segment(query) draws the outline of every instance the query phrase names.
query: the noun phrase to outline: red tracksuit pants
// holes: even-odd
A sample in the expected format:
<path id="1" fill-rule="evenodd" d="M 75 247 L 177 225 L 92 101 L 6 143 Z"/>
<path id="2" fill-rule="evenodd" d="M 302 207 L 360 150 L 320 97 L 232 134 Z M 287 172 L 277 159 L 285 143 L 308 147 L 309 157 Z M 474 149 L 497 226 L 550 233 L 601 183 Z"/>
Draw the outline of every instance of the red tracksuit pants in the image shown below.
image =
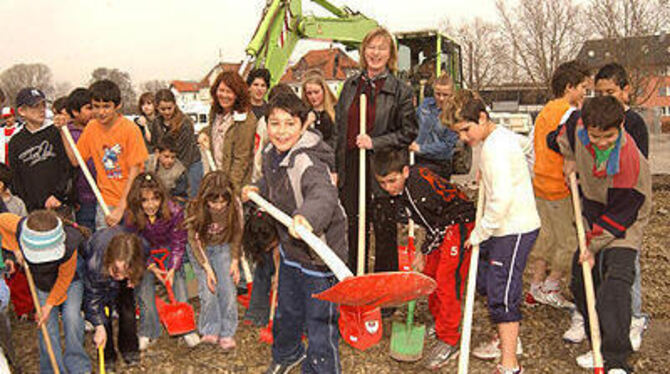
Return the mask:
<path id="1" fill-rule="evenodd" d="M 437 338 L 455 347 L 460 339 L 459 327 L 461 316 L 461 301 L 466 284 L 471 252 L 463 250 L 463 244 L 468 238 L 474 224 L 467 224 L 457 224 L 447 227 L 446 233 L 440 247 L 427 255 L 424 270 L 424 274 L 436 280 L 438 286 L 433 293 L 429 295 L 429 309 L 434 318 Z"/>

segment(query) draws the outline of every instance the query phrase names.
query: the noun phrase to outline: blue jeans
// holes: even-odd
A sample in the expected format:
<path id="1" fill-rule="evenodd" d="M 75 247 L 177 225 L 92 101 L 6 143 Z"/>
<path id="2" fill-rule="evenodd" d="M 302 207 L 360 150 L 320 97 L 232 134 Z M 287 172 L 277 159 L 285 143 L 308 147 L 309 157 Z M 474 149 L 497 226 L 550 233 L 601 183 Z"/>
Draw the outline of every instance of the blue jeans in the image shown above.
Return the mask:
<path id="1" fill-rule="evenodd" d="M 271 291 L 272 280 L 275 270 L 274 262 L 272 252 L 266 252 L 262 254 L 264 262 L 256 264 L 253 276 L 253 287 L 250 299 L 249 306 L 244 318 L 260 326 L 268 324 L 270 309 L 270 301 L 269 299 Z"/>
<path id="2" fill-rule="evenodd" d="M 204 171 L 203 167 L 202 160 L 198 160 L 189 166 L 187 171 L 188 183 L 189 184 L 188 188 L 188 192 L 189 198 L 194 198 L 198 192 L 203 175 Z"/>
<path id="3" fill-rule="evenodd" d="M 206 273 L 204 269 L 197 261 L 192 252 L 192 248 L 187 244 L 187 250 L 196 277 L 198 281 L 198 290 L 201 306 L 198 323 L 200 335 L 212 335 L 220 337 L 233 337 L 236 331 L 238 320 L 238 314 L 236 302 L 236 289 L 229 271 L 231 263 L 231 252 L 228 244 L 207 246 L 205 253 L 214 272 L 217 280 L 216 290 L 214 294 L 208 289 Z"/>
<path id="4" fill-rule="evenodd" d="M 52 307 L 47 324 L 47 329 L 56 360 L 61 373 L 77 374 L 91 372 L 92 368 L 89 356 L 84 349 L 84 320 L 81 315 L 81 310 L 84 286 L 82 280 L 76 280 L 71 283 L 67 291 L 67 299 L 62 305 Z M 53 372 L 41 331 L 38 335 L 40 354 L 40 373 L 49 373 Z M 61 350 L 58 317 L 58 313 L 61 313 L 65 338 L 65 351 Z M 49 293 L 38 289 L 37 293 L 41 306 L 45 303 Z"/>
<path id="5" fill-rule="evenodd" d="M 79 210 L 76 211 L 76 222 L 81 225 L 90 229 L 92 233 L 96 231 L 96 209 L 97 205 L 94 201 L 93 203 L 83 203 L 79 206 Z"/>
<path id="6" fill-rule="evenodd" d="M 156 339 L 161 335 L 162 330 L 158 314 L 155 300 L 156 292 L 156 277 L 153 272 L 146 270 L 137 291 L 137 299 L 140 310 L 140 320 L 138 334 L 140 336 Z M 183 302 L 187 301 L 185 280 L 182 267 L 175 272 L 173 288 L 176 301 Z"/>
<path id="7" fill-rule="evenodd" d="M 321 277 L 305 274 L 299 269 L 282 262 L 279 271 L 278 296 L 279 303 L 276 312 L 273 328 L 274 343 L 272 347 L 273 361 L 279 363 L 286 364 L 294 362 L 304 354 L 305 348 L 302 342 L 302 334 L 306 329 L 308 342 L 307 357 L 302 366 L 302 373 L 341 373 L 338 347 L 339 335 L 337 306 L 333 303 L 313 298 L 312 295 L 328 289 L 336 283 L 335 277 Z"/>

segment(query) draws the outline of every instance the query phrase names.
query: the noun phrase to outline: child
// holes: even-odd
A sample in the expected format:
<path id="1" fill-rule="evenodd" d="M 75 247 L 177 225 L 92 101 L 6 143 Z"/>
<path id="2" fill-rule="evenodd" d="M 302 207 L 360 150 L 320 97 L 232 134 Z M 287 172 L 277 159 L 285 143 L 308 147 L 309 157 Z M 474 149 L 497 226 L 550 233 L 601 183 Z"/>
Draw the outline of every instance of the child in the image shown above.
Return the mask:
<path id="1" fill-rule="evenodd" d="M 28 210 L 57 208 L 64 204 L 71 206 L 71 170 L 60 134 L 57 128 L 46 123 L 46 106 L 44 93 L 34 88 L 24 88 L 18 94 L 16 100 L 17 110 L 26 122 L 24 130 L 13 136 L 9 144 L 9 164 L 13 172 L 13 179 L 12 186 L 13 190 L 24 202 Z"/>
<path id="2" fill-rule="evenodd" d="M 249 92 L 249 97 L 252 111 L 258 120 L 267 116 L 267 103 L 264 98 L 270 86 L 271 75 L 268 69 L 264 68 L 255 68 L 250 71 L 246 81 Z"/>
<path id="3" fill-rule="evenodd" d="M 534 130 L 534 149 L 535 155 L 533 184 L 537 209 L 541 218 L 542 226 L 534 249 L 531 255 L 534 264 L 531 285 L 525 299 L 527 305 L 534 306 L 539 303 L 549 305 L 556 308 L 573 308 L 574 304 L 563 297 L 560 284 L 563 277 L 569 270 L 571 254 L 578 244 L 574 223 L 574 214 L 569 189 L 565 182 L 563 171 L 563 157 L 546 146 L 546 136 L 557 128 L 565 119 L 566 113 L 571 113 L 572 109 L 581 107 L 589 77 L 588 71 L 573 60 L 560 65 L 553 74 L 551 81 L 552 92 L 555 99 L 546 104 L 536 119 Z M 548 265 L 550 270 L 549 276 L 546 274 Z"/>
<path id="4" fill-rule="evenodd" d="M 157 177 L 169 192 L 170 197 L 175 199 L 180 202 L 185 202 L 188 197 L 187 189 L 188 187 L 188 181 L 186 173 L 186 169 L 179 159 L 177 159 L 177 151 L 178 147 L 174 139 L 170 134 L 162 138 L 157 144 L 155 152 L 148 157 L 146 164 L 146 170 L 155 173 Z"/>
<path id="5" fill-rule="evenodd" d="M 146 143 L 151 141 L 151 133 L 149 129 L 149 125 L 155 120 L 156 116 L 154 97 L 153 93 L 149 92 L 146 92 L 139 96 L 138 105 L 138 109 L 140 116 L 135 119 L 135 122 L 139 127 L 145 141 L 145 145 L 147 145 Z"/>
<path id="6" fill-rule="evenodd" d="M 168 283 L 174 287 L 174 293 L 177 301 L 183 302 L 187 301 L 185 279 L 181 268 L 184 255 L 187 236 L 187 232 L 181 228 L 184 216 L 183 211 L 179 205 L 171 201 L 164 187 L 153 173 L 141 173 L 133 180 L 128 197 L 128 206 L 125 224 L 148 243 L 147 270 L 137 291 L 140 308 L 139 347 L 140 351 L 145 350 L 158 339 L 162 330 L 155 302 L 155 284 L 157 278 L 164 286 Z M 169 249 L 169 261 L 165 262 L 166 269 L 160 269 L 155 259 L 151 258 L 151 249 Z M 194 333 L 189 333 L 183 337 L 189 348 L 199 344 L 199 337 Z"/>
<path id="7" fill-rule="evenodd" d="M 27 211 L 24 202 L 17 196 L 13 195 L 11 191 L 12 173 L 11 169 L 6 164 L 0 164 L 0 196 L 8 212 L 22 217 L 27 215 Z"/>
<path id="8" fill-rule="evenodd" d="M 96 228 L 117 225 L 122 218 L 127 204 L 126 200 L 132 180 L 140 173 L 148 154 L 139 129 L 134 124 L 119 113 L 121 106 L 121 94 L 117 85 L 109 80 L 101 80 L 92 84 L 89 88 L 94 119 L 89 122 L 77 143 L 77 147 L 84 161 L 92 159 L 95 165 L 97 184 L 101 191 L 102 196 L 110 211 L 110 215 L 104 216 L 102 209 L 98 206 L 96 212 Z M 79 163 L 69 151 L 70 161 L 77 167 Z M 59 126 L 64 126 L 65 122 L 61 120 L 54 122 Z"/>
<path id="9" fill-rule="evenodd" d="M 67 126 L 75 142 L 79 140 L 84 129 L 92 117 L 91 104 L 91 95 L 89 90 L 85 88 L 77 88 L 69 94 L 67 104 L 67 110 L 72 120 Z M 97 202 L 95 196 L 82 171 L 78 170 L 75 177 L 75 189 L 76 193 L 75 200 L 77 204 L 76 215 L 76 219 L 77 223 L 86 227 L 93 232 L 95 231 L 95 219 Z M 86 164 L 93 177 L 96 178 L 95 164 L 89 159 Z"/>
<path id="10" fill-rule="evenodd" d="M 518 140 L 511 131 L 492 122 L 486 110 L 486 106 L 480 99 L 472 97 L 461 101 L 459 95 L 473 95 L 460 90 L 453 102 L 461 105 L 447 105 L 445 117 L 453 130 L 459 133 L 461 140 L 472 146 L 482 143 L 479 170 L 481 177 L 480 188 L 484 188 L 485 202 L 482 217 L 476 224 L 465 246 L 480 245 L 481 255 L 478 273 L 478 289 L 486 294 L 489 313 L 498 330 L 498 337 L 474 349 L 472 355 L 484 359 L 502 358 L 495 372 L 502 374 L 518 374 L 523 372 L 515 353 L 521 353 L 521 346 L 519 337 L 520 305 L 522 298 L 522 277 L 528 255 L 538 235 L 540 222 L 535 205 L 529 172 Z"/>
<path id="11" fill-rule="evenodd" d="M 643 230 L 647 223 L 651 209 L 651 179 L 648 161 L 640 152 L 633 138 L 622 128 L 625 119 L 624 108 L 614 97 L 607 96 L 590 99 L 586 102 L 577 125 L 573 127 L 563 126 L 558 136 L 557 144 L 565 159 L 574 161 L 579 178 L 583 210 L 588 248 L 584 256 L 576 252 L 573 258 L 571 288 L 581 315 L 587 316 L 581 262 L 586 261 L 593 267 L 593 281 L 602 342 L 602 353 L 608 373 L 629 373 L 630 368 L 626 361 L 632 350 L 629 335 L 631 316 L 631 289 L 635 276 L 635 262 L 642 243 Z M 589 333 L 588 318 L 584 328 Z"/>
<path id="12" fill-rule="evenodd" d="M 268 324 L 270 308 L 269 300 L 271 289 L 275 289 L 276 281 L 274 274 L 279 261 L 278 238 L 273 218 L 259 209 L 252 209 L 245 223 L 242 244 L 247 258 L 251 258 L 255 263 L 252 292 L 248 309 L 244 317 L 245 322 L 251 323 L 257 326 L 264 326 Z"/>
<path id="13" fill-rule="evenodd" d="M 112 315 L 115 310 L 118 314 L 119 325 L 117 336 L 118 347 L 125 362 L 129 365 L 135 365 L 139 362 L 138 339 L 136 330 L 135 305 L 135 299 L 133 293 L 133 288 L 139 285 L 145 269 L 145 265 L 141 241 L 136 235 L 124 232 L 121 225 L 96 231 L 91 238 L 86 249 L 85 305 L 86 319 L 95 326 L 94 343 L 96 347 L 104 347 L 105 368 L 109 371 L 115 371 L 115 363 L 117 355 L 112 336 Z"/>
<path id="14" fill-rule="evenodd" d="M 65 97 L 60 97 L 55 100 L 52 105 L 52 113 L 55 115 L 59 114 L 62 115 L 70 117 L 69 116 L 69 114 L 67 110 L 67 100 L 68 100 L 67 96 L 63 96 Z"/>
<path id="15" fill-rule="evenodd" d="M 176 104 L 176 99 L 173 93 L 168 89 L 162 89 L 157 92 L 155 96 L 155 101 L 157 109 L 160 115 L 149 125 L 151 136 L 150 146 L 155 149 L 165 136 L 171 136 L 176 144 L 177 158 L 187 170 L 188 182 L 189 189 L 188 192 L 189 197 L 194 197 L 198 190 L 203 174 L 203 167 L 192 121 L 189 116 L 184 115 Z"/>
<path id="16" fill-rule="evenodd" d="M 86 373 L 92 370 L 90 360 L 84 348 L 84 321 L 80 315 L 84 290 L 82 275 L 77 272 L 77 262 L 78 252 L 84 250 L 85 238 L 79 230 L 62 221 L 54 212 L 43 210 L 35 210 L 26 219 L 9 213 L 0 214 L 0 228 L 4 247 L 13 250 L 18 263 L 27 262 L 33 277 L 41 310 L 41 317 L 37 325 L 46 324 L 54 355 L 61 373 Z M 40 351 L 40 373 L 53 372 L 41 331 L 38 336 Z M 64 353 L 60 346 L 59 315 L 61 315 L 65 340 Z"/>
<path id="17" fill-rule="evenodd" d="M 8 146 L 12 136 L 16 134 L 21 128 L 21 127 L 17 120 L 14 109 L 10 107 L 3 107 L 1 113 L 0 118 L 3 122 L 0 126 L 2 127 L 2 131 L 0 131 L 0 163 L 6 164 L 8 161 Z"/>
<path id="18" fill-rule="evenodd" d="M 237 326 L 236 285 L 239 281 L 239 270 L 240 246 L 242 234 L 242 208 L 239 199 L 234 196 L 231 182 L 222 171 L 215 171 L 207 174 L 203 179 L 197 197 L 188 205 L 188 216 L 186 223 L 189 239 L 188 254 L 198 282 L 198 291 L 201 303 L 201 309 L 199 317 L 199 331 L 202 336 L 202 343 L 217 344 L 225 351 L 233 350 L 236 346 L 234 336 Z"/>
<path id="19" fill-rule="evenodd" d="M 417 224 L 426 228 L 427 236 L 422 249 L 415 254 L 415 270 L 423 272 L 437 281 L 437 289 L 429 297 L 429 309 L 435 320 L 435 332 L 438 340 L 426 361 L 426 365 L 429 369 L 436 370 L 445 365 L 458 354 L 459 328 L 461 317 L 461 303 L 469 266 L 471 252 L 463 250 L 463 245 L 473 227 L 475 216 L 475 207 L 459 189 L 427 168 L 418 166 L 409 168 L 406 151 L 388 148 L 375 151 L 372 162 L 375 177 L 381 187 L 393 197 L 399 212 L 406 213 L 401 216 L 405 219 L 410 218 Z"/>
<path id="20" fill-rule="evenodd" d="M 334 125 L 335 111 L 334 106 L 337 100 L 335 96 L 328 86 L 321 70 L 317 69 L 313 69 L 306 72 L 302 85 L 302 99 L 305 104 L 312 108 L 316 117 L 314 126 L 321 134 L 325 142 L 335 149 L 335 142 L 337 138 L 337 130 Z"/>
<path id="21" fill-rule="evenodd" d="M 265 149 L 263 157 L 263 176 L 256 186 L 245 186 L 242 197 L 245 201 L 249 191 L 257 191 L 282 210 L 293 214 L 293 227 L 301 225 L 309 229 L 324 240 L 344 262 L 347 258 L 346 216 L 337 196 L 337 188 L 331 181 L 327 160 L 332 161 L 333 153 L 318 134 L 308 131 L 303 124 L 309 111 L 302 101 L 293 94 L 280 94 L 270 100 L 268 112 L 268 135 L 272 145 Z M 294 230 L 276 226 L 279 237 L 281 260 L 278 285 L 278 305 L 273 330 L 273 359 L 267 373 L 286 372 L 303 361 L 303 373 L 337 373 L 341 371 L 338 348 L 337 307 L 332 303 L 315 299 L 311 295 L 329 289 L 336 281 L 332 273 L 304 242 L 298 240 Z M 306 355 L 301 336 L 306 331 L 308 346 Z"/>

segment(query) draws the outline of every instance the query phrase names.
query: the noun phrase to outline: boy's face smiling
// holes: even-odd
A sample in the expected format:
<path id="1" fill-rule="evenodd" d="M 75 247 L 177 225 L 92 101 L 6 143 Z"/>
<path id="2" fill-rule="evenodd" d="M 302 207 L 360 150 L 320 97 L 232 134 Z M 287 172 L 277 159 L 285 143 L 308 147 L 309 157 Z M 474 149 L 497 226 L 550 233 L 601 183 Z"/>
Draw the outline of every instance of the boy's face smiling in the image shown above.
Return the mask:
<path id="1" fill-rule="evenodd" d="M 611 79 L 599 79 L 595 84 L 595 91 L 598 96 L 610 96 L 614 97 L 623 105 L 627 105 L 629 98 L 630 90 L 630 86 L 626 85 L 623 89 Z"/>
<path id="2" fill-rule="evenodd" d="M 24 105 L 18 108 L 19 113 L 25 120 L 29 124 L 35 127 L 39 128 L 43 123 L 46 117 L 46 104 L 44 100 L 43 100 L 32 106 Z"/>
<path id="3" fill-rule="evenodd" d="M 589 138 L 590 142 L 596 147 L 601 150 L 606 150 L 610 148 L 616 141 L 619 135 L 620 127 L 614 127 L 604 130 L 594 126 L 587 126 L 587 131 Z"/>
<path id="4" fill-rule="evenodd" d="M 283 153 L 291 149 L 299 140 L 303 132 L 302 122 L 299 117 L 293 116 L 283 109 L 276 108 L 272 110 L 269 116 L 269 120 L 267 125 L 267 129 L 269 140 L 280 153 Z"/>
<path id="5" fill-rule="evenodd" d="M 102 125 L 107 126 L 111 126 L 117 118 L 118 114 L 117 112 L 120 108 L 121 104 L 117 105 L 111 101 L 102 101 L 92 100 L 92 109 L 93 115 Z"/>
<path id="6" fill-rule="evenodd" d="M 159 152 L 158 156 L 158 160 L 161 166 L 165 169 L 170 169 L 174 166 L 176 158 L 176 153 L 168 149 Z"/>
<path id="7" fill-rule="evenodd" d="M 565 89 L 565 96 L 570 104 L 575 107 L 581 107 L 583 103 L 589 81 L 586 79 L 581 82 L 575 86 L 569 84 Z"/>
<path id="8" fill-rule="evenodd" d="M 384 176 L 378 175 L 374 175 L 381 188 L 387 192 L 392 196 L 396 196 L 401 195 L 404 189 L 405 183 L 409 175 L 409 166 L 404 166 L 401 172 L 394 171 Z"/>

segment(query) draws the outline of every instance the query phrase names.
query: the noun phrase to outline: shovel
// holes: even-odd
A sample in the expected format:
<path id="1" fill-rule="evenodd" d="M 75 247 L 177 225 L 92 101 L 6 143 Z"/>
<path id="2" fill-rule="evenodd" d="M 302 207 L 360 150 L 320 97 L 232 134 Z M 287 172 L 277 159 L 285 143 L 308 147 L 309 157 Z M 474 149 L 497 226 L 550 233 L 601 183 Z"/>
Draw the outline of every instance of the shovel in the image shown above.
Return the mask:
<path id="1" fill-rule="evenodd" d="M 273 334 L 272 330 L 276 309 L 277 293 L 278 289 L 273 287 L 271 297 L 271 307 L 268 325 L 261 329 L 259 337 L 260 341 L 269 344 L 273 344 Z M 274 279 L 278 280 L 279 266 L 281 265 L 277 265 L 275 272 Z"/>
<path id="2" fill-rule="evenodd" d="M 183 335 L 195 331 L 196 327 L 195 322 L 195 314 L 191 305 L 185 302 L 176 302 L 171 283 L 166 281 L 165 285 L 170 302 L 169 304 L 165 303 L 162 298 L 156 295 L 156 306 L 159 316 L 160 321 L 165 327 L 169 335 L 173 336 L 178 335 Z M 156 249 L 151 251 L 151 255 L 154 260 L 161 270 L 165 271 L 166 268 L 165 263 L 169 253 L 166 248 Z"/>
<path id="3" fill-rule="evenodd" d="M 413 300 L 408 303 L 408 313 L 406 323 L 393 322 L 390 349 L 390 356 L 397 361 L 413 362 L 421 359 L 424 347 L 425 325 L 420 325 L 414 326 L 414 312 L 417 302 Z M 407 246 L 399 246 L 398 251 L 400 270 L 405 271 L 411 271 L 415 248 L 414 245 L 414 223 L 412 219 L 409 220 L 409 229 L 408 242 Z M 410 165 L 413 165 L 413 153 L 410 153 Z"/>

